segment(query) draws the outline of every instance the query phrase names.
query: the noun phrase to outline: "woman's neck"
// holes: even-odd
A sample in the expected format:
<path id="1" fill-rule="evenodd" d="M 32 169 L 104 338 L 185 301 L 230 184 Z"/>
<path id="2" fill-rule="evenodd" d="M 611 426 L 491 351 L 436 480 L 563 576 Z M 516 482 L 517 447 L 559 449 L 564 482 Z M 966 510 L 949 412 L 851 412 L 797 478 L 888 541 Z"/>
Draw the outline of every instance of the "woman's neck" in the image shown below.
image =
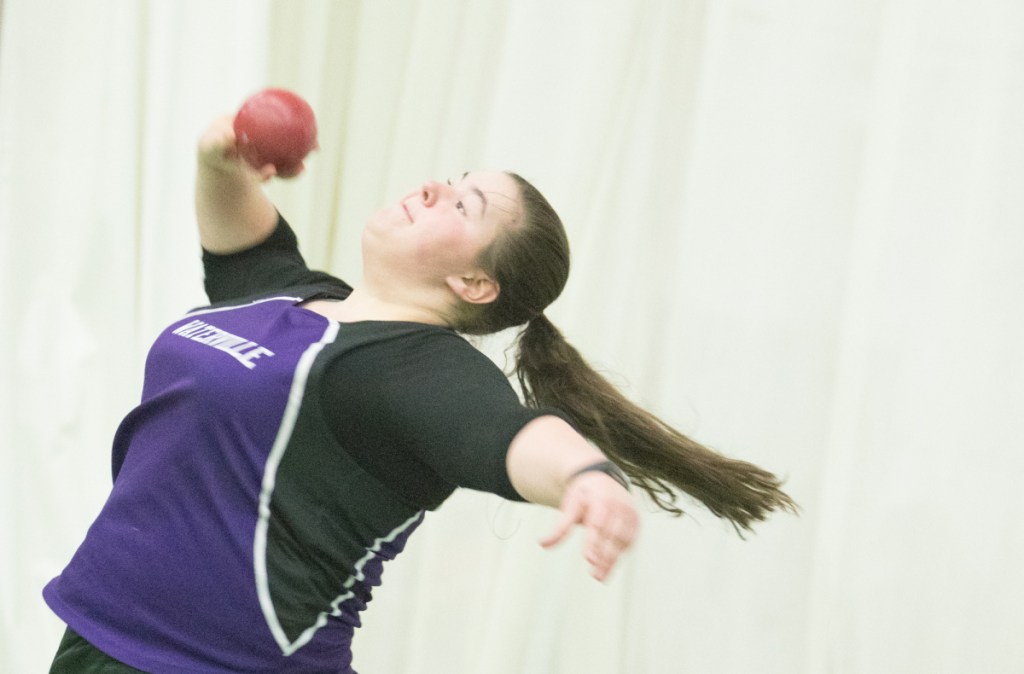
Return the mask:
<path id="1" fill-rule="evenodd" d="M 347 323 L 372 320 L 413 322 L 444 326 L 448 325 L 441 312 L 419 303 L 407 301 L 396 301 L 390 298 L 383 298 L 361 287 L 356 289 L 343 301 L 311 302 L 308 308 L 340 322 Z"/>

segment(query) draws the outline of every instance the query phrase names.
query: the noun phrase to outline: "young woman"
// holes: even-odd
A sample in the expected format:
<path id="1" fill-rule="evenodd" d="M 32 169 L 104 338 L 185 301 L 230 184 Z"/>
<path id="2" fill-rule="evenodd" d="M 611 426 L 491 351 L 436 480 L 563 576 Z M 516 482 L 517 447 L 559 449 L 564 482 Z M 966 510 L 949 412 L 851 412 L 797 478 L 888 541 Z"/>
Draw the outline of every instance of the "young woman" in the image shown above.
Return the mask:
<path id="1" fill-rule="evenodd" d="M 707 450 L 631 403 L 588 367 L 542 313 L 566 284 L 569 266 L 568 243 L 555 211 L 529 183 L 512 173 L 471 172 L 450 184 L 430 181 L 370 218 L 362 237 L 364 274 L 357 288 L 305 266 L 293 233 L 260 189 L 274 167 L 255 171 L 240 160 L 229 118 L 214 122 L 199 141 L 196 204 L 210 306 L 185 314 L 160 334 L 147 359 L 142 401 L 123 421 L 113 441 L 113 492 L 68 567 L 44 589 L 45 600 L 69 626 L 51 670 L 126 672 L 351 672 L 350 639 L 386 561 L 398 554 L 423 518 L 459 486 L 555 507 L 563 513 L 544 545 L 555 545 L 577 524 L 587 529 L 584 553 L 595 577 L 603 580 L 637 533 L 637 517 L 628 488 L 630 481 L 677 515 L 676 491 L 685 491 L 743 530 L 775 509 L 794 507 L 771 473 Z M 503 373 L 459 335 L 493 332 L 522 325 L 515 369 L 527 402 L 522 404 Z"/>

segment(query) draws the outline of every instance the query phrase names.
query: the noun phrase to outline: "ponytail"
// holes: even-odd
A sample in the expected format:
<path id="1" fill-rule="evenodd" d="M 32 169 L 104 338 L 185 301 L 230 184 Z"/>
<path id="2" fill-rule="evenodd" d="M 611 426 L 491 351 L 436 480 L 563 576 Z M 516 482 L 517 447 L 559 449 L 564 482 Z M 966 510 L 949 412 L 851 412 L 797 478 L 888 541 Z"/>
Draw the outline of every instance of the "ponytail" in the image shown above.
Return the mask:
<path id="1" fill-rule="evenodd" d="M 755 465 L 726 457 L 694 441 L 630 401 L 608 381 L 590 367 L 577 350 L 566 341 L 560 332 L 542 313 L 528 322 L 518 338 L 515 372 L 528 407 L 551 406 L 563 411 L 574 423 L 578 431 L 596 445 L 627 474 L 631 482 L 646 492 L 659 507 L 677 516 L 684 512 L 676 504 L 678 489 L 701 501 L 715 516 L 729 520 L 740 535 L 775 510 L 797 512 L 797 505 L 780 488 L 781 482 L 775 475 Z"/>

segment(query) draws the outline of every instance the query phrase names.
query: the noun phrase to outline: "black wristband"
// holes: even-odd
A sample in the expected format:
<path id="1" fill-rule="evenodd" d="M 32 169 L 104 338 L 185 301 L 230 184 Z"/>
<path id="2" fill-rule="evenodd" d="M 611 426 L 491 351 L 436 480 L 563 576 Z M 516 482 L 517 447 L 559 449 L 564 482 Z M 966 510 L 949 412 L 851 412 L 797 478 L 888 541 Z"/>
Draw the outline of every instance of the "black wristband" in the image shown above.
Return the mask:
<path id="1" fill-rule="evenodd" d="M 610 460 L 604 460 L 599 462 L 589 465 L 573 473 L 569 478 L 570 481 L 582 474 L 588 472 L 602 472 L 612 478 L 626 489 L 629 490 L 629 482 L 628 478 L 620 468 Z"/>

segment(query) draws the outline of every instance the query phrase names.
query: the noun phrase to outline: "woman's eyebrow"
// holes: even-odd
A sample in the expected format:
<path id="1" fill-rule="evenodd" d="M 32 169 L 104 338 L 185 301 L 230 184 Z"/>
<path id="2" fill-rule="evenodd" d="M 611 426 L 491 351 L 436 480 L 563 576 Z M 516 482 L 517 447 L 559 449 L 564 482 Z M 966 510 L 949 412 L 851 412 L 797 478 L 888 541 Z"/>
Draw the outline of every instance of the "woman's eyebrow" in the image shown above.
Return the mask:
<path id="1" fill-rule="evenodd" d="M 487 208 L 488 202 L 486 197 L 482 191 L 478 187 L 473 187 L 472 190 L 480 199 L 482 203 L 481 216 L 485 215 Z"/>
<path id="2" fill-rule="evenodd" d="M 470 190 L 479 197 L 482 203 L 481 218 L 486 212 L 488 202 L 486 197 L 480 188 L 474 186 Z M 461 182 L 465 179 L 469 172 L 464 172 L 459 180 Z"/>

